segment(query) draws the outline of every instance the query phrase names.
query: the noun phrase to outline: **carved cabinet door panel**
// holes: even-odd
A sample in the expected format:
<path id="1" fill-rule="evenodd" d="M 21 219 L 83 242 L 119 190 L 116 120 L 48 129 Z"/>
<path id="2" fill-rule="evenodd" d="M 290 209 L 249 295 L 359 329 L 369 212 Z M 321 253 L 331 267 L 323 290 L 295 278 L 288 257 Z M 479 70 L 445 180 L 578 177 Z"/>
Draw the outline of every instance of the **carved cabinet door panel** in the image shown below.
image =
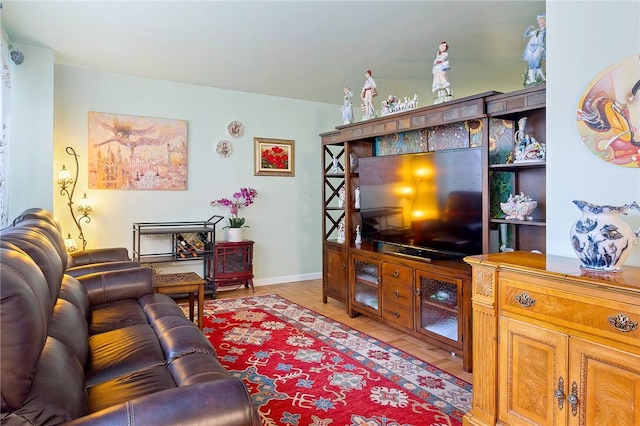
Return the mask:
<path id="1" fill-rule="evenodd" d="M 608 347 L 586 340 L 578 338 L 572 338 L 570 344 L 569 363 L 571 383 L 567 383 L 569 407 L 568 416 L 570 425 L 640 425 L 640 355 Z"/>
<path id="2" fill-rule="evenodd" d="M 499 325 L 500 332 L 499 341 L 499 386 L 501 390 L 499 398 L 499 419 L 507 425 L 552 425 L 559 426 L 566 425 L 566 413 L 569 408 L 566 401 L 567 373 L 568 335 L 502 316 Z"/>

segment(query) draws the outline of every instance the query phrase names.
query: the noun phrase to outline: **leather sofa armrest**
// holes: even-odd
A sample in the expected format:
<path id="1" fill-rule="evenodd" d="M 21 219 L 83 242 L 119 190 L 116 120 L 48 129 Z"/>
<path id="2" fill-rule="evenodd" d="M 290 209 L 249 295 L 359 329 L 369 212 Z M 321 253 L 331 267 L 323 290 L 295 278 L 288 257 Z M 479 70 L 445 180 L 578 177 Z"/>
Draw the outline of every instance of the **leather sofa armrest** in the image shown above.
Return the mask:
<path id="1" fill-rule="evenodd" d="M 140 266 L 139 262 L 133 261 L 109 261 L 107 262 L 95 263 L 79 266 L 72 267 L 65 270 L 65 274 L 67 274 L 77 278 L 78 277 L 92 273 L 132 268 Z"/>
<path id="2" fill-rule="evenodd" d="M 71 426 L 88 425 L 95 426 L 128 425 L 171 426 L 179 424 L 182 426 L 197 425 L 236 426 L 260 426 L 260 420 L 245 387 L 238 379 L 228 378 L 186 386 L 179 387 L 154 393 L 119 404 L 74 420 L 64 424 Z"/>
<path id="3" fill-rule="evenodd" d="M 97 263 L 119 261 L 126 261 L 131 260 L 129 256 L 127 248 L 121 247 L 116 247 L 114 248 L 107 248 L 83 250 L 71 253 L 69 255 L 72 261 L 69 267 L 72 267 L 86 265 L 93 263 Z"/>
<path id="4" fill-rule="evenodd" d="M 138 299 L 143 296 L 154 292 L 153 285 L 153 272 L 151 268 L 147 267 L 136 267 L 132 268 L 111 271 L 99 272 L 81 276 L 76 279 L 85 287 L 89 297 L 89 302 L 91 306 L 127 299 Z"/>

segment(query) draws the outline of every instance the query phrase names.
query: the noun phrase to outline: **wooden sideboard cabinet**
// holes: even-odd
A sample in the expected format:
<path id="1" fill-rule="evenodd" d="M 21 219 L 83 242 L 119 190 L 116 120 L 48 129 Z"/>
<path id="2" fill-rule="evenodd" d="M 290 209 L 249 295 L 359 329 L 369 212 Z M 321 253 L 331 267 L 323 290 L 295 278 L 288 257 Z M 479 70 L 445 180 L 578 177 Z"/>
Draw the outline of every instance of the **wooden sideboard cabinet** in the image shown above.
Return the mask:
<path id="1" fill-rule="evenodd" d="M 513 252 L 469 257 L 466 261 L 472 265 L 473 321 L 474 342 L 473 401 L 472 409 L 464 418 L 465 425 L 640 425 L 640 295 L 640 268 L 625 266 L 621 274 L 601 274 L 580 270 L 578 260 L 524 252 Z"/>
<path id="2" fill-rule="evenodd" d="M 371 243 L 363 243 L 360 248 L 350 248 L 349 253 L 349 290 L 348 301 L 349 313 L 352 317 L 359 313 L 416 336 L 463 358 L 463 370 L 472 371 L 472 355 L 470 277 L 468 265 L 461 261 L 435 259 L 429 262 L 424 260 L 380 252 Z"/>

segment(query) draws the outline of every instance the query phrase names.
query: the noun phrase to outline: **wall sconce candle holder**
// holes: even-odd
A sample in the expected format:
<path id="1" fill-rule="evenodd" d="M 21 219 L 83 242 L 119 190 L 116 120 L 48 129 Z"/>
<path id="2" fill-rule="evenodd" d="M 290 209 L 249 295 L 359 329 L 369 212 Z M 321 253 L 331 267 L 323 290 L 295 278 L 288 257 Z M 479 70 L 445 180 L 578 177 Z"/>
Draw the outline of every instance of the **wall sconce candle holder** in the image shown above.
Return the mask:
<path id="1" fill-rule="evenodd" d="M 78 158 L 79 156 L 72 147 L 66 147 L 67 154 L 73 156 L 75 161 L 75 176 L 72 177 L 70 171 L 63 165 L 58 175 L 58 184 L 61 188 L 60 195 L 67 197 L 67 204 L 74 222 L 78 229 L 79 233 L 79 238 L 82 242 L 82 250 L 86 249 L 87 242 L 84 235 L 81 223 L 83 220 L 87 224 L 91 222 L 89 214 L 92 210 L 90 201 L 85 193 L 78 206 L 77 210 L 81 215 L 77 218 L 73 207 L 73 198 L 77 182 L 79 167 Z M 65 242 L 68 252 L 76 251 L 77 247 L 74 241 L 69 234 Z"/>

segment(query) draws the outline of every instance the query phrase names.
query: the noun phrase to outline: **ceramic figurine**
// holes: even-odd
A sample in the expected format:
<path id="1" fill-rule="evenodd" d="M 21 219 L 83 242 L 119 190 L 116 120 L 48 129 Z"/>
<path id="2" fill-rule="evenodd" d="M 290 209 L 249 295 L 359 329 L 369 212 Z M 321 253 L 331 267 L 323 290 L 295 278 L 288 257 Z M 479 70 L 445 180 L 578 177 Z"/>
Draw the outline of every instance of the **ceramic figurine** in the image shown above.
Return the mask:
<path id="1" fill-rule="evenodd" d="M 542 13 L 536 16 L 538 27 L 530 26 L 524 31 L 524 37 L 530 37 L 522 55 L 522 60 L 528 63 L 524 78 L 524 87 L 528 87 L 543 84 L 546 80 L 545 76 L 542 70 L 542 60 L 546 60 L 546 15 Z"/>
<path id="2" fill-rule="evenodd" d="M 358 162 L 357 158 L 354 154 L 350 153 L 349 155 L 350 165 L 350 169 L 353 173 L 357 168 Z"/>
<path id="3" fill-rule="evenodd" d="M 515 148 L 514 157 L 514 163 L 532 161 L 542 161 L 546 159 L 546 146 L 525 132 L 527 117 L 522 117 L 518 122 L 518 129 L 514 135 Z"/>
<path id="4" fill-rule="evenodd" d="M 339 172 L 338 161 L 337 157 L 334 155 L 332 159 L 332 165 L 331 172 L 335 174 L 336 174 Z"/>
<path id="5" fill-rule="evenodd" d="M 345 199 L 346 193 L 345 187 L 344 186 L 340 188 L 338 192 L 338 206 L 339 208 L 343 208 L 345 203 Z"/>
<path id="6" fill-rule="evenodd" d="M 582 212 L 582 216 L 572 227 L 570 233 L 571 243 L 574 250 L 582 264 L 581 268 L 586 270 L 608 272 L 622 272 L 622 266 L 637 243 L 636 237 L 640 237 L 640 228 L 635 231 L 620 217 L 627 214 L 627 210 L 634 209 L 640 210 L 640 206 L 635 202 L 618 207 L 606 205 L 601 206 L 579 200 L 572 201 Z"/>
<path id="7" fill-rule="evenodd" d="M 355 200 L 355 204 L 354 207 L 357 209 L 361 208 L 360 207 L 360 190 L 359 185 L 358 187 L 356 187 L 354 196 Z"/>
<path id="8" fill-rule="evenodd" d="M 433 77 L 432 92 L 437 94 L 433 104 L 438 104 L 453 99 L 450 83 L 447 78 L 447 72 L 450 68 L 448 53 L 449 47 L 446 41 L 441 41 L 437 54 L 433 64 L 432 71 Z"/>
<path id="9" fill-rule="evenodd" d="M 353 110 L 352 101 L 353 93 L 350 88 L 345 86 L 344 91 L 343 104 L 341 109 L 343 124 L 349 124 L 353 123 Z"/>
<path id="10" fill-rule="evenodd" d="M 339 243 L 343 243 L 346 241 L 345 236 L 345 222 L 344 218 L 339 222 L 338 227 L 338 231 L 337 242 Z"/>
<path id="11" fill-rule="evenodd" d="M 363 107 L 364 113 L 363 120 L 371 119 L 376 117 L 375 109 L 373 102 L 373 97 L 377 96 L 377 86 L 374 79 L 372 77 L 372 73 L 370 69 L 365 72 L 365 82 L 361 94 L 361 98 L 363 102 Z"/>
<path id="12" fill-rule="evenodd" d="M 355 244 L 357 245 L 362 243 L 361 230 L 360 224 L 356 226 L 356 231 Z"/>

